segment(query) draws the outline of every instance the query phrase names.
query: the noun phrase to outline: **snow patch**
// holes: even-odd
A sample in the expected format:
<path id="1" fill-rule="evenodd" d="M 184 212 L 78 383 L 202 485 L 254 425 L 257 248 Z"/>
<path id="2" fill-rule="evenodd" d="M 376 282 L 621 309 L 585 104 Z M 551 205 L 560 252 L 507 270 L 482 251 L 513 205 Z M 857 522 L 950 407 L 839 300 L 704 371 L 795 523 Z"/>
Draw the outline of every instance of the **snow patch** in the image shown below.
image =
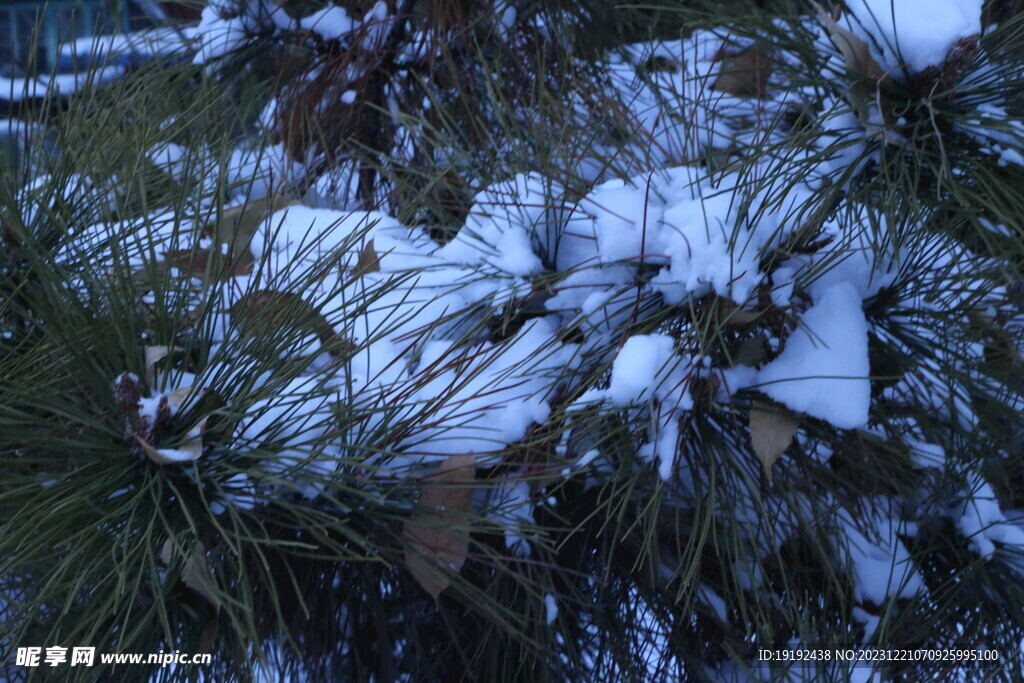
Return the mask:
<path id="1" fill-rule="evenodd" d="M 827 421 L 840 428 L 852 429 L 867 425 L 870 400 L 869 368 L 867 342 L 867 325 L 861 306 L 861 299 L 852 285 L 844 283 L 827 288 L 814 305 L 801 316 L 800 325 L 787 339 L 782 353 L 760 371 L 758 388 L 770 397 L 793 409 Z"/>

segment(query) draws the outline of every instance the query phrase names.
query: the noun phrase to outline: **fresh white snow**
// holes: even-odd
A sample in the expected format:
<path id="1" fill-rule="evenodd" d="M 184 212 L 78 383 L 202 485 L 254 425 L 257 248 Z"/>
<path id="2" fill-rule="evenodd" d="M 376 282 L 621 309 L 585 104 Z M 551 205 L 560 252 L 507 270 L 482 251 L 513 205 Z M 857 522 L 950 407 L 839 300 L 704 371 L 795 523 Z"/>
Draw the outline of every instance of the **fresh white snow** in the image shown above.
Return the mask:
<path id="1" fill-rule="evenodd" d="M 984 0 L 846 0 L 852 15 L 847 26 L 865 38 L 884 71 L 898 75 L 900 68 L 906 66 L 913 73 L 922 71 L 930 66 L 940 66 L 957 40 L 975 38 L 981 34 L 981 11 Z"/>
<path id="2" fill-rule="evenodd" d="M 800 325 L 786 340 L 783 352 L 760 371 L 758 388 L 771 397 L 793 409 L 827 421 L 838 427 L 849 429 L 866 426 L 870 402 L 870 373 L 867 344 L 867 325 L 861 307 L 861 298 L 852 285 L 838 284 L 828 288 L 800 318 Z"/>

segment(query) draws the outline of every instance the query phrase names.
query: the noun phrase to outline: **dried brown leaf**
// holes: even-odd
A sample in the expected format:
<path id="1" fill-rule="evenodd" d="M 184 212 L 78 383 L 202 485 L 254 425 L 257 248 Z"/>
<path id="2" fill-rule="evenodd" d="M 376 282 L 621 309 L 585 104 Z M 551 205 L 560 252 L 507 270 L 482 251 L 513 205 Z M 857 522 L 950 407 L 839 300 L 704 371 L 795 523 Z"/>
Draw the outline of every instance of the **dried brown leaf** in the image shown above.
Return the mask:
<path id="1" fill-rule="evenodd" d="M 179 409 L 193 394 L 197 393 L 191 385 L 186 387 L 179 387 L 167 394 L 168 401 L 170 406 L 174 411 L 176 413 Z"/>
<path id="2" fill-rule="evenodd" d="M 221 253 L 214 249 L 183 249 L 164 252 L 164 259 L 169 265 L 201 279 L 209 278 L 215 280 L 224 277 L 232 277 L 248 275 L 252 273 L 252 263 L 250 258 L 248 263 L 236 263 L 230 255 Z"/>
<path id="3" fill-rule="evenodd" d="M 847 69 L 852 75 L 854 79 L 849 88 L 849 99 L 860 122 L 866 126 L 873 124 L 870 113 L 872 105 L 877 102 L 879 86 L 891 79 L 872 56 L 868 43 L 852 32 L 839 25 L 834 17 L 825 11 L 818 3 L 811 0 L 832 41 L 843 57 Z M 895 118 L 890 111 L 883 107 L 880 113 L 887 126 L 893 125 Z"/>
<path id="4" fill-rule="evenodd" d="M 741 341 L 733 353 L 732 358 L 733 366 L 744 365 L 754 367 L 760 365 L 765 356 L 765 351 L 767 344 L 767 337 L 763 334 L 759 334 L 752 337 L 749 337 Z"/>
<path id="5" fill-rule="evenodd" d="M 298 203 L 285 194 L 275 194 L 258 199 L 252 200 L 241 206 L 233 207 L 223 211 L 218 222 L 212 229 L 208 226 L 206 231 L 216 242 L 229 244 L 231 258 L 235 268 L 250 267 L 254 260 L 249 248 L 250 242 L 266 217 L 278 211 Z"/>
<path id="6" fill-rule="evenodd" d="M 206 547 L 201 541 L 197 541 L 194 550 L 186 556 L 183 562 L 180 578 L 186 586 L 202 596 L 214 607 L 215 612 L 219 612 L 220 606 L 219 601 L 212 587 L 213 575 L 206 561 Z M 175 547 L 171 539 L 167 539 L 161 549 L 159 558 L 164 565 L 170 566 L 173 559 Z"/>
<path id="7" fill-rule="evenodd" d="M 799 417 L 787 408 L 775 402 L 757 400 L 750 409 L 749 424 L 752 444 L 755 454 L 761 462 L 768 481 L 772 478 L 771 467 L 788 447 L 799 426 Z"/>
<path id="8" fill-rule="evenodd" d="M 162 360 L 173 353 L 185 350 L 180 347 L 172 347 L 164 345 L 144 346 L 145 362 L 145 368 L 147 384 L 152 390 L 155 384 L 155 366 Z"/>
<path id="9" fill-rule="evenodd" d="M 737 54 L 722 56 L 719 75 L 712 89 L 739 97 L 764 98 L 772 71 L 769 56 L 768 45 L 762 41 L 757 41 L 749 48 Z"/>
<path id="10" fill-rule="evenodd" d="M 413 576 L 435 600 L 451 583 L 449 572 L 459 573 L 467 557 L 470 537 L 466 517 L 471 508 L 471 498 L 475 484 L 476 464 L 474 455 L 452 455 L 446 460 L 429 480 L 410 518 L 403 527 L 402 536 L 411 548 L 405 554 L 406 565 Z"/>
<path id="11" fill-rule="evenodd" d="M 736 326 L 749 324 L 755 322 L 761 318 L 767 313 L 767 309 L 759 311 L 752 311 L 746 310 L 737 305 L 731 300 L 721 297 L 712 297 L 712 303 L 715 307 L 715 312 L 716 320 L 720 325 L 727 326 Z"/>
<path id="12" fill-rule="evenodd" d="M 357 276 L 366 273 L 380 271 L 380 259 L 375 249 L 373 239 L 370 239 L 359 253 L 355 270 Z"/>
<path id="13" fill-rule="evenodd" d="M 160 465 L 175 464 L 197 460 L 202 455 L 203 445 L 203 433 L 209 416 L 204 416 L 189 430 L 184 441 L 176 448 L 157 448 L 136 433 L 134 436 L 141 449 L 151 461 Z M 181 387 L 162 397 L 160 407 L 166 406 L 175 412 L 195 393 L 193 387 Z M 154 427 L 147 438 L 154 439 L 159 439 L 163 429 L 158 429 Z M 170 411 L 168 411 L 168 421 L 170 416 Z"/>
<path id="14" fill-rule="evenodd" d="M 189 438 L 177 448 L 156 448 L 138 435 L 134 435 L 141 449 L 150 460 L 158 465 L 179 464 L 197 460 L 202 454 L 203 447 L 202 434 L 207 418 L 203 417 L 188 434 Z"/>
<path id="15" fill-rule="evenodd" d="M 272 337 L 281 329 L 288 328 L 296 329 L 315 335 L 323 344 L 332 346 L 331 355 L 336 357 L 342 353 L 338 346 L 338 335 L 323 315 L 319 314 L 313 306 L 294 293 L 262 290 L 244 295 L 229 309 L 229 313 L 239 326 L 242 334 L 253 338 Z"/>

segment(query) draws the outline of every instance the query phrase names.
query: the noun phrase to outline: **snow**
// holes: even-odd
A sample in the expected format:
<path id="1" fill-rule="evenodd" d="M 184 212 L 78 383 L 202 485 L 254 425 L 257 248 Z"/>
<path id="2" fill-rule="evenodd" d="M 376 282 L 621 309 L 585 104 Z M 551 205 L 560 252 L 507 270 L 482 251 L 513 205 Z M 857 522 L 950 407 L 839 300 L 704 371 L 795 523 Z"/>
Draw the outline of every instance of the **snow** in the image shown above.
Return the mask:
<path id="1" fill-rule="evenodd" d="M 96 86 L 103 85 L 124 76 L 132 65 L 156 57 L 183 56 L 187 54 L 191 41 L 200 35 L 200 27 L 184 26 L 147 29 L 126 34 L 91 36 L 64 43 L 58 48 L 58 66 L 63 72 L 20 78 L 0 77 L 0 100 L 17 102 L 27 99 L 72 95 L 80 91 L 88 84 Z"/>
<path id="2" fill-rule="evenodd" d="M 547 243 L 548 208 L 552 194 L 558 192 L 558 187 L 537 174 L 520 174 L 505 182 L 499 183 L 484 190 L 477 195 L 466 223 L 455 238 L 438 252 L 441 257 L 456 263 L 471 265 L 489 265 L 510 275 L 527 276 L 540 272 L 544 268 L 541 260 L 533 249 L 533 245 Z"/>
<path id="3" fill-rule="evenodd" d="M 93 273 L 100 273 L 120 263 L 126 263 L 133 267 L 141 267 L 151 262 L 154 255 L 191 246 L 186 236 L 191 223 L 176 215 L 173 211 L 162 209 L 148 215 L 123 221 L 93 223 L 71 231 L 70 237 L 57 252 L 57 261 L 71 264 L 83 261 Z M 103 197 L 103 189 L 93 186 L 87 179 L 71 176 L 71 184 L 75 186 L 70 198 L 78 200 L 95 201 Z M 119 253 L 115 255 L 107 246 L 115 239 L 119 242 Z"/>
<path id="4" fill-rule="evenodd" d="M 922 71 L 928 67 L 941 65 L 955 42 L 961 39 L 976 38 L 981 32 L 981 13 L 983 0 L 848 0 L 846 4 L 852 14 L 852 19 L 846 19 L 847 27 L 866 39 L 883 71 L 898 74 L 900 67 L 907 66 L 912 73 Z"/>
<path id="5" fill-rule="evenodd" d="M 303 18 L 299 21 L 301 28 L 315 33 L 325 40 L 336 40 L 350 34 L 359 23 L 349 17 L 345 9 L 336 5 L 331 5 Z"/>
<path id="6" fill-rule="evenodd" d="M 625 181 L 617 180 L 599 186 L 588 197 L 581 207 L 593 215 L 594 233 L 600 246 L 599 258 L 603 261 L 610 262 L 633 259 L 651 250 L 656 231 L 653 225 L 648 226 L 644 219 L 647 214 L 647 194 L 642 187 L 627 185 Z"/>
<path id="7" fill-rule="evenodd" d="M 558 607 L 557 602 L 554 596 L 550 594 L 546 594 L 544 599 L 546 616 L 546 623 L 550 625 L 557 619 L 558 613 Z"/>
<path id="8" fill-rule="evenodd" d="M 45 127 L 36 123 L 17 119 L 0 118 L 0 142 L 7 144 L 14 143 L 20 145 L 24 145 L 30 143 L 36 135 L 45 133 Z M 6 141 L 2 140 L 6 137 Z"/>
<path id="9" fill-rule="evenodd" d="M 682 357 L 674 352 L 675 341 L 668 334 L 653 335 L 633 335 L 625 342 L 616 357 L 612 369 L 609 388 L 594 395 L 606 399 L 613 405 L 622 407 L 649 401 L 657 402 L 652 408 L 653 416 L 649 430 L 649 442 L 638 450 L 638 457 L 657 462 L 659 474 L 666 481 L 671 479 L 678 455 L 679 419 L 682 413 L 694 407 L 689 388 L 690 379 L 697 359 Z"/>
<path id="10" fill-rule="evenodd" d="M 1012 163 L 1024 166 L 1024 122 L 1007 111 L 1006 102 L 983 102 L 976 107 L 977 116 L 954 123 L 955 127 L 968 135 L 983 146 L 981 150 L 996 155 L 1000 167 Z"/>
<path id="11" fill-rule="evenodd" d="M 195 459 L 195 455 L 192 451 L 178 449 L 166 448 L 160 448 L 158 452 L 163 457 L 170 461 L 178 463 L 183 463 L 191 461 Z"/>
<path id="12" fill-rule="evenodd" d="M 628 104 L 636 134 L 624 147 L 598 145 L 593 158 L 573 159 L 575 172 L 590 180 L 605 180 L 606 166 L 602 161 L 609 154 L 621 154 L 628 174 L 633 175 L 679 164 L 680 160 L 697 158 L 710 147 L 727 148 L 737 132 L 726 117 L 715 115 L 735 104 L 749 112 L 749 106 L 736 98 L 709 91 L 721 68 L 717 55 L 725 44 L 727 32 L 698 30 L 689 39 L 628 45 L 608 57 L 606 66 L 618 98 Z M 662 60 L 669 68 L 652 72 L 644 66 L 654 59 Z M 638 161 L 628 164 L 629 155 L 635 155 Z"/>
<path id="13" fill-rule="evenodd" d="M 523 437 L 532 424 L 543 421 L 550 413 L 551 378 L 557 376 L 559 369 L 572 365 L 572 348 L 557 343 L 553 321 L 539 318 L 528 324 L 512 339 L 499 345 L 487 343 L 458 353 L 450 342 L 434 341 L 424 345 L 419 367 L 432 374 L 411 378 L 412 401 L 430 407 L 431 415 L 427 423 L 402 440 L 408 454 L 433 459 L 449 454 L 479 452 L 483 461 L 500 456 L 500 448 Z"/>
<path id="14" fill-rule="evenodd" d="M 875 514 L 868 519 L 855 519 L 847 510 L 840 510 L 837 516 L 846 539 L 854 585 L 854 598 L 861 603 L 868 602 L 882 606 L 889 597 L 910 598 L 926 590 L 923 579 L 912 563 L 909 552 L 898 536 L 911 530 L 903 527 L 895 520 L 877 510 L 868 509 L 868 514 Z M 883 502 L 879 507 L 884 511 L 886 506 Z"/>
<path id="15" fill-rule="evenodd" d="M 151 148 L 146 155 L 155 165 L 165 170 L 176 180 L 181 180 L 185 173 L 189 162 L 190 150 L 180 145 L 172 143 L 159 143 Z"/>
<path id="16" fill-rule="evenodd" d="M 506 526 L 504 533 L 506 547 L 522 558 L 530 555 L 531 550 L 530 543 L 521 533 L 524 528 L 535 523 L 529 485 L 523 481 L 506 483 L 506 485 L 497 487 L 492 493 L 494 516 L 496 521 Z"/>
<path id="17" fill-rule="evenodd" d="M 600 451 L 596 449 L 591 449 L 582 455 L 577 462 L 577 466 L 582 468 L 587 466 L 592 462 L 600 455 Z"/>
<path id="18" fill-rule="evenodd" d="M 231 0 L 210 0 L 203 10 L 195 34 L 197 49 L 192 61 L 196 64 L 208 64 L 214 60 L 226 56 L 245 45 L 258 35 L 270 36 L 279 31 L 288 31 L 296 29 L 296 24 L 274 0 L 252 0 L 242 3 Z"/>
<path id="19" fill-rule="evenodd" d="M 1002 510 L 991 484 L 975 474 L 961 504 L 954 507 L 953 514 L 957 529 L 969 543 L 969 548 L 985 559 L 990 561 L 996 552 L 996 543 L 1011 548 L 1018 554 L 1024 552 L 1024 529 L 1008 520 Z"/>
<path id="20" fill-rule="evenodd" d="M 905 442 L 910 448 L 910 453 L 916 466 L 923 468 L 927 468 L 944 469 L 946 465 L 946 454 L 944 449 L 940 445 L 917 440 L 915 439 L 910 439 Z"/>
<path id="21" fill-rule="evenodd" d="M 361 23 L 362 35 L 360 46 L 365 49 L 376 49 L 390 30 L 391 26 L 388 3 L 383 0 L 378 0 L 364 15 Z"/>
<path id="22" fill-rule="evenodd" d="M 758 388 L 770 397 L 793 409 L 827 421 L 840 428 L 851 429 L 867 425 L 870 400 L 869 367 L 867 345 L 867 325 L 861 306 L 860 296 L 852 285 L 845 283 L 830 286 L 800 318 L 800 325 L 786 340 L 783 352 L 760 371 Z"/>
<path id="23" fill-rule="evenodd" d="M 273 280 L 279 277 L 287 279 L 292 273 L 299 274 L 312 267 L 327 256 L 354 246 L 356 238 L 362 236 L 367 240 L 373 238 L 376 230 L 382 230 L 399 225 L 393 219 L 378 212 L 345 212 L 301 206 L 290 206 L 274 213 L 267 218 L 253 236 L 250 249 L 255 257 L 260 260 L 264 273 Z M 350 258 L 345 265 L 355 267 L 355 261 Z"/>
<path id="24" fill-rule="evenodd" d="M 293 205 L 270 216 L 256 232 L 251 247 L 261 272 L 260 288 L 270 286 L 280 291 L 293 287 L 306 300 L 322 306 L 326 320 L 341 335 L 360 344 L 348 361 L 343 383 L 349 396 L 338 400 L 371 412 L 362 430 L 349 435 L 355 441 L 389 427 L 379 407 L 392 406 L 389 420 L 404 425 L 395 431 L 394 453 L 370 459 L 382 475 L 436 461 L 452 453 L 479 451 L 483 463 L 491 452 L 522 438 L 531 425 L 548 417 L 552 378 L 574 365 L 572 346 L 557 342 L 555 320 L 542 318 L 528 322 L 511 340 L 458 347 L 449 337 L 456 333 L 442 320 L 471 306 L 473 299 L 459 280 L 472 271 L 439 257 L 440 250 L 420 231 L 407 228 L 383 214 L 372 212 L 344 212 Z M 359 253 L 372 242 L 380 270 L 362 273 L 355 288 L 350 279 Z M 247 290 L 254 278 L 238 277 L 236 287 L 225 293 L 228 306 Z M 244 432 L 277 422 L 271 404 L 261 404 L 269 424 L 256 423 Z M 319 285 L 309 290 L 307 272 L 322 272 Z M 295 346 L 288 353 L 300 355 L 316 353 Z"/>
<path id="25" fill-rule="evenodd" d="M 636 335 L 629 338 L 616 357 L 612 370 L 611 382 L 607 395 L 614 405 L 625 406 L 635 402 L 646 394 L 646 398 L 652 398 L 657 385 L 666 378 L 666 369 L 670 369 L 670 363 L 674 357 L 674 341 L 670 336 L 663 335 Z"/>
<path id="26" fill-rule="evenodd" d="M 829 465 L 847 429 L 865 429 L 872 414 L 868 337 L 902 351 L 899 338 L 863 312 L 863 302 L 908 279 L 935 296 L 912 290 L 894 306 L 907 337 L 929 348 L 943 345 L 922 319 L 969 305 L 995 319 L 999 291 L 980 301 L 956 298 L 977 287 L 974 256 L 944 241 L 920 236 L 915 223 L 894 225 L 842 185 L 869 166 L 864 127 L 844 103 L 827 96 L 814 101 L 821 133 L 809 152 L 712 169 L 684 161 L 777 138 L 737 128 L 737 118 L 783 112 L 783 102 L 756 103 L 709 90 L 725 56 L 751 45 L 720 32 L 698 32 L 685 40 L 627 47 L 607 64 L 613 89 L 629 100 L 637 131 L 622 154 L 642 152 L 610 173 L 597 163 L 610 147 L 578 162 L 581 184 L 531 171 L 500 180 L 479 191 L 463 229 L 442 245 L 422 226 L 402 223 L 385 211 L 355 210 L 353 173 L 331 168 L 314 178 L 279 145 L 248 145 L 217 161 L 211 151 L 158 141 L 142 156 L 177 179 L 201 175 L 200 214 L 214 212 L 206 199 L 222 182 L 247 185 L 227 196 L 227 210 L 304 179 L 305 196 L 262 220 L 252 237 L 253 273 L 210 284 L 170 268 L 173 294 L 208 302 L 209 362 L 194 375 L 182 372 L 166 383 L 214 387 L 233 413 L 243 415 L 228 447 L 258 463 L 222 478 L 211 505 L 249 509 L 283 489 L 312 497 L 331 495 L 341 464 L 358 470 L 367 489 L 429 472 L 451 455 L 473 454 L 482 471 L 502 473 L 474 496 L 474 506 L 502 530 L 510 553 L 527 557 L 536 542 L 535 505 L 557 507 L 561 495 L 533 485 L 537 471 L 509 453 L 532 448 L 535 427 L 559 420 L 551 438 L 552 472 L 581 478 L 587 485 L 626 462 L 658 471 L 670 504 L 689 505 L 687 496 L 756 472 L 745 441 L 721 463 L 714 448 L 694 454 L 687 420 L 712 437 L 735 412 L 735 394 L 750 388 L 825 424 L 802 430 L 797 443 L 812 465 Z M 835 562 L 848 572 L 856 602 L 852 614 L 870 640 L 879 624 L 878 606 L 924 592 L 924 583 L 902 538 L 915 534 L 915 501 L 933 493 L 926 484 L 906 500 L 861 496 L 849 509 L 828 497 L 759 495 L 717 501 L 713 514 L 734 523 L 753 553 L 729 564 L 736 585 L 757 593 L 769 590 L 759 562 L 797 532 L 799 519 L 822 519 L 819 504 L 829 510 Z M 880 393 L 885 400 L 926 413 L 939 427 L 880 414 L 867 436 L 902 444 L 924 483 L 961 464 L 944 428 L 974 428 L 973 396 L 949 368 L 968 373 L 985 346 L 971 342 L 947 358 L 935 349 Z M 137 218 L 90 216 L 69 227 L 55 259 L 99 279 L 117 266 L 152 264 L 164 251 L 192 247 L 199 221 L 163 208 Z M 913 71 L 932 64 L 978 23 L 977 2 L 897 2 L 897 22 L 872 28 L 864 13 L 888 11 L 888 2 L 853 0 L 850 8 L 882 45 L 879 59 L 897 65 L 884 40 L 896 42 Z M 350 349 L 328 356 L 320 330 L 285 329 L 296 342 L 280 350 L 287 373 L 244 338 L 227 310 L 244 295 L 266 290 L 299 296 Z M 966 471 L 967 484 L 955 503 L 940 506 L 972 551 L 987 560 L 1024 546 L 1019 515 L 1003 511 L 990 483 Z M 1005 103 L 988 103 L 956 128 L 1003 163 L 1019 163 L 1023 125 L 1012 120 Z M 360 19 L 333 5 L 296 22 L 325 40 L 379 41 L 394 24 L 386 3 L 378 2 Z M 26 223 L 38 220 L 62 201 L 113 205 L 119 184 L 75 176 L 54 190 L 44 179 L 23 189 Z M 198 64 L 226 55 L 262 30 L 247 13 L 226 20 L 213 3 L 196 29 Z M 726 328 L 724 355 L 702 317 L 709 301 L 764 315 Z M 658 664 L 665 640 L 653 611 L 634 595 L 649 631 L 642 644 Z M 727 601 L 702 582 L 695 597 L 723 622 L 730 618 Z M 762 345 L 766 355 L 730 364 L 736 340 Z M 611 445 L 601 431 L 612 419 L 633 427 L 630 438 Z M 786 242 L 809 226 L 817 246 L 792 250 Z M 545 622 L 554 624 L 560 612 L 556 596 L 544 594 Z M 655 55 L 673 67 L 642 75 L 640 65 Z M 98 56 L 133 47 L 112 38 L 94 49 Z M 273 129 L 278 103 L 270 102 L 260 119 L 265 130 Z M 141 415 L 153 419 L 160 395 L 141 400 Z M 146 291 L 141 300 L 166 304 L 172 293 Z M 163 449 L 165 457 L 191 461 L 195 451 Z M 493 334 L 508 312 L 522 314 L 508 330 Z M 355 104 L 358 91 L 341 89 L 340 102 Z M 274 12 L 273 27 L 291 26 L 284 12 Z M 823 194 L 834 202 L 817 222 Z M 963 286 L 943 291 L 951 272 Z M 224 248 L 205 237 L 201 248 Z M 709 482 L 709 470 L 728 478 Z"/>
<path id="27" fill-rule="evenodd" d="M 554 287 L 555 295 L 545 302 L 545 308 L 552 311 L 571 311 L 577 308 L 590 317 L 610 302 L 616 291 L 626 286 L 634 280 L 634 274 L 628 267 L 619 265 L 580 268 L 574 270 Z"/>
<path id="28" fill-rule="evenodd" d="M 193 59 L 194 64 L 205 64 L 217 58 L 222 57 L 241 47 L 247 41 L 246 24 L 243 18 L 222 19 L 219 8 L 212 5 L 203 9 L 200 22 L 196 32 L 200 43 L 199 49 Z"/>
<path id="29" fill-rule="evenodd" d="M 272 397 L 256 401 L 249 408 L 235 435 L 236 445 L 244 451 L 258 449 L 271 442 L 278 450 L 273 457 L 262 459 L 263 468 L 269 473 L 297 477 L 299 481 L 310 480 L 302 489 L 306 497 L 315 497 L 327 484 L 323 479 L 336 469 L 339 452 L 330 435 L 336 430 L 333 405 L 338 402 L 338 395 L 328 387 L 324 387 L 314 378 L 300 378 L 292 380 L 276 390 Z"/>
<path id="30" fill-rule="evenodd" d="M 77 73 L 42 76 L 35 78 L 13 78 L 0 77 L 0 100 L 18 102 L 28 99 L 37 99 L 62 95 L 65 96 L 74 94 L 88 85 L 103 85 L 125 74 L 125 67 L 114 64 Z"/>
<path id="31" fill-rule="evenodd" d="M 765 251 L 781 243 L 798 224 L 793 213 L 813 196 L 810 186 L 800 183 L 787 185 L 784 191 L 778 179 L 772 180 L 768 168 L 762 170 L 767 178 L 759 185 L 736 173 L 713 178 L 696 167 L 680 166 L 660 172 L 643 174 L 625 181 L 617 180 L 601 184 L 579 202 L 575 210 L 547 224 L 561 226 L 555 238 L 556 266 L 560 271 L 598 263 L 657 266 L 661 267 L 650 283 L 670 304 L 713 292 L 743 305 L 764 278 L 758 262 Z M 741 211 L 746 200 L 750 207 Z"/>
<path id="32" fill-rule="evenodd" d="M 858 622 L 864 626 L 864 635 L 860 642 L 865 643 L 870 642 L 881 620 L 880 617 L 869 613 L 860 607 L 855 607 L 851 610 L 851 614 Z"/>
<path id="33" fill-rule="evenodd" d="M 728 623 L 728 615 L 726 603 L 718 593 L 706 584 L 701 584 L 697 590 L 697 596 L 699 601 L 712 609 L 717 617 L 724 623 Z"/>
<path id="34" fill-rule="evenodd" d="M 62 45 L 57 53 L 61 62 L 75 63 L 87 57 L 93 64 L 104 60 L 126 59 L 132 62 L 150 58 L 184 54 L 188 50 L 190 41 L 196 37 L 198 30 L 197 26 L 181 26 L 150 29 L 123 34 L 84 37 Z"/>
<path id="35" fill-rule="evenodd" d="M 895 281 L 901 254 L 888 238 L 898 228 L 890 225 L 884 216 L 872 215 L 869 208 L 862 204 L 848 205 L 825 221 L 822 227 L 822 238 L 831 243 L 811 255 L 799 257 L 784 264 L 790 268 L 803 265 L 797 273 L 809 271 L 814 273 L 813 280 L 806 286 L 814 298 L 833 285 L 847 283 L 855 287 L 861 299 L 868 299 Z"/>
<path id="36" fill-rule="evenodd" d="M 795 285 L 794 279 L 795 269 L 786 267 L 778 267 L 772 275 L 772 281 L 773 287 L 771 293 L 772 302 L 775 306 L 782 307 L 788 307 L 792 298 Z"/>

